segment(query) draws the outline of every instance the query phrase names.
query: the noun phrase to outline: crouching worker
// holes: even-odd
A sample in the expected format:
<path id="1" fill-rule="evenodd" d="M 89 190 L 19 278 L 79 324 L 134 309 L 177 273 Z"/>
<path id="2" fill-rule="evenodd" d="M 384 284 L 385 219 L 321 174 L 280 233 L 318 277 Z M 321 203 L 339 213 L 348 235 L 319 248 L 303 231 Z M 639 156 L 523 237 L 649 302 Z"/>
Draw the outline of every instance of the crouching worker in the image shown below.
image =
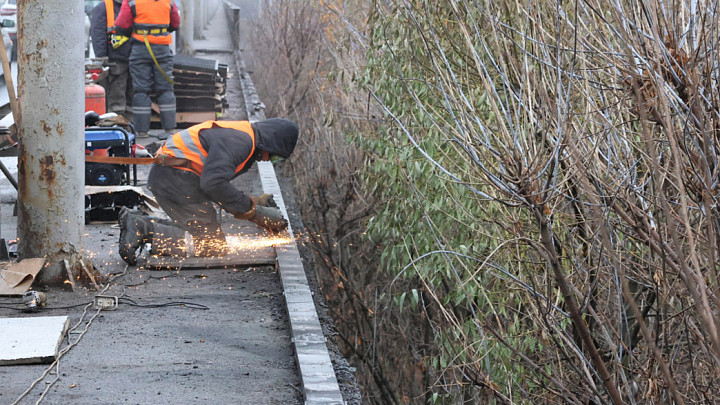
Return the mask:
<path id="1" fill-rule="evenodd" d="M 137 249 L 145 243 L 152 243 L 153 252 L 162 255 L 172 255 L 184 251 L 185 230 L 192 236 L 196 256 L 216 256 L 225 254 L 228 247 L 215 210 L 214 202 L 238 219 L 250 220 L 262 228 L 272 232 L 277 232 L 287 228 L 287 221 L 269 196 L 250 197 L 230 184 L 231 180 L 245 172 L 258 160 L 268 160 L 272 156 L 289 157 L 295 147 L 299 133 L 297 125 L 292 121 L 275 118 L 253 123 L 246 121 L 207 121 L 176 133 L 159 149 L 148 177 L 148 187 L 170 220 L 164 220 L 144 215 L 138 211 L 123 209 L 119 217 L 120 232 L 119 253 L 126 263 L 134 266 L 137 262 Z"/>

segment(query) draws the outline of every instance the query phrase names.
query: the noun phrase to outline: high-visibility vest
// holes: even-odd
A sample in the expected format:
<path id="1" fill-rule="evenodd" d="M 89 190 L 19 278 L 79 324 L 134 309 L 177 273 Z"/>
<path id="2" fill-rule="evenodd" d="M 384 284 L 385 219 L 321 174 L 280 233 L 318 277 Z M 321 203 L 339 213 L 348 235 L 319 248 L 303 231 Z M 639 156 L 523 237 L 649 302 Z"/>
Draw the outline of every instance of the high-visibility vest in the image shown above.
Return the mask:
<path id="1" fill-rule="evenodd" d="M 122 45 L 130 39 L 128 37 L 121 35 L 116 32 L 115 21 L 114 4 L 114 0 L 105 0 L 106 13 L 107 29 L 108 40 L 111 45 L 113 49 L 117 49 Z"/>
<path id="2" fill-rule="evenodd" d="M 129 5 L 131 9 L 133 17 L 133 38 L 144 42 L 146 36 L 150 44 L 170 44 L 172 39 L 168 30 L 170 23 L 170 13 L 173 0 L 130 0 Z"/>
<path id="3" fill-rule="evenodd" d="M 202 146 L 199 137 L 199 131 L 210 128 L 214 125 L 224 128 L 239 130 L 249 135 L 252 141 L 252 146 L 251 151 L 247 158 L 234 170 L 236 174 L 240 172 L 253 154 L 255 153 L 256 145 L 254 132 L 249 121 L 208 121 L 203 123 L 192 126 L 173 135 L 166 142 L 158 151 L 156 155 L 159 156 L 164 155 L 172 157 L 186 159 L 191 162 L 189 167 L 177 167 L 175 168 L 194 172 L 199 175 L 202 173 L 207 156 L 207 152 Z"/>

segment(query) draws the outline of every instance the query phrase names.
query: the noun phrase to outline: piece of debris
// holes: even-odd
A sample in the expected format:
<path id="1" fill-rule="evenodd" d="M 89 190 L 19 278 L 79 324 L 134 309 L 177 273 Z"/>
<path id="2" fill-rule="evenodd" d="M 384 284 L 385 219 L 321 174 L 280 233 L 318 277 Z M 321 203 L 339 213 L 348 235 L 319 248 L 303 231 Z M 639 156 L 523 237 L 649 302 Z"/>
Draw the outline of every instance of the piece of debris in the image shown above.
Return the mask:
<path id="1" fill-rule="evenodd" d="M 30 288 L 36 277 L 43 267 L 45 260 L 44 258 L 31 258 L 18 261 L 0 262 L 0 296 L 21 296 Z"/>
<path id="2" fill-rule="evenodd" d="M 120 210 L 123 206 L 134 209 L 139 209 L 153 215 L 160 211 L 160 207 L 151 195 L 145 192 L 142 187 L 126 185 L 106 186 L 89 186 L 85 185 L 85 222 L 88 223 L 95 221 L 101 222 L 116 221 Z"/>
<path id="3" fill-rule="evenodd" d="M 0 318 L 0 343 L 0 365 L 36 364 L 41 363 L 49 363 L 57 359 L 59 347 L 69 327 L 69 316 L 51 316 L 46 317 Z"/>

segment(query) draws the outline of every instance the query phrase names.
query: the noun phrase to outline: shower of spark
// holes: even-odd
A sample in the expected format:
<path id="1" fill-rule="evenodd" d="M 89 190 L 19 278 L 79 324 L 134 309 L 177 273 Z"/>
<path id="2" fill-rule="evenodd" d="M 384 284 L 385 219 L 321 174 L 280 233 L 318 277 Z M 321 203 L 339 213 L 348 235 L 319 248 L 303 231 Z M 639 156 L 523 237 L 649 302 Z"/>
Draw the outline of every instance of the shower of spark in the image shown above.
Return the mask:
<path id="1" fill-rule="evenodd" d="M 241 251 L 256 250 L 278 245 L 290 243 L 291 239 L 287 236 L 277 236 L 268 236 L 259 238 L 256 236 L 252 237 L 234 236 L 227 236 L 226 239 L 230 253 L 237 253 Z"/>

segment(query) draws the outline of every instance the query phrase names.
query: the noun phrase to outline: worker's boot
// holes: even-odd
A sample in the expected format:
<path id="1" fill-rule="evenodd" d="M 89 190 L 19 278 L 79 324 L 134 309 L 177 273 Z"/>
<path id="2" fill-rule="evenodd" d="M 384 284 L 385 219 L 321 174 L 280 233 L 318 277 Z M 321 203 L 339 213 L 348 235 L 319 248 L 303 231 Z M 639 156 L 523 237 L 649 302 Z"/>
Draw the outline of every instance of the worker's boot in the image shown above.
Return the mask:
<path id="1" fill-rule="evenodd" d="M 120 211 L 118 221 L 120 225 L 120 254 L 124 261 L 131 265 L 137 264 L 137 249 L 147 243 L 151 243 L 152 253 L 156 255 L 169 256 L 186 256 L 185 241 L 185 231 L 174 225 L 173 220 L 148 216 L 140 211 L 123 207 Z"/>
<path id="2" fill-rule="evenodd" d="M 119 252 L 122 259 L 129 265 L 137 265 L 137 252 L 138 248 L 152 240 L 153 226 L 152 220 L 147 216 L 134 214 L 127 212 L 123 213 L 122 210 L 118 218 L 118 222 L 120 229 Z"/>
<path id="3" fill-rule="evenodd" d="M 218 224 L 204 224 L 193 221 L 189 223 L 190 232 L 193 238 L 193 241 L 195 256 L 202 257 L 222 256 L 228 253 L 228 247 L 224 233 Z"/>

